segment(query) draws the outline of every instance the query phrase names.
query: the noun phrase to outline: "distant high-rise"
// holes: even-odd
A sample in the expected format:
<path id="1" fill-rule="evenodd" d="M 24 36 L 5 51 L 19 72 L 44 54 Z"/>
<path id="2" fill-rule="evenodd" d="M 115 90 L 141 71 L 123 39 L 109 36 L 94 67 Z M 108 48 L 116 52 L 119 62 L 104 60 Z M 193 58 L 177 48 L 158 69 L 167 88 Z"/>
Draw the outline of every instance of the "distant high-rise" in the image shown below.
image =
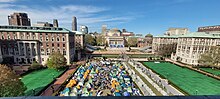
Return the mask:
<path id="1" fill-rule="evenodd" d="M 72 23 L 72 31 L 77 31 L 77 20 L 75 16 L 73 16 Z"/>
<path id="2" fill-rule="evenodd" d="M 27 14 L 25 13 L 14 13 L 10 15 L 9 14 L 8 19 L 9 25 L 24 26 L 31 26 L 31 24 L 30 19 L 29 19 Z"/>
<path id="3" fill-rule="evenodd" d="M 55 19 L 53 21 L 53 27 L 58 27 L 58 21 L 59 20 Z"/>
<path id="4" fill-rule="evenodd" d="M 102 25 L 102 34 L 105 34 L 107 31 L 107 25 Z"/>
<path id="5" fill-rule="evenodd" d="M 80 31 L 85 34 L 88 34 L 88 27 L 84 25 L 83 25 L 81 26 L 80 27 Z"/>

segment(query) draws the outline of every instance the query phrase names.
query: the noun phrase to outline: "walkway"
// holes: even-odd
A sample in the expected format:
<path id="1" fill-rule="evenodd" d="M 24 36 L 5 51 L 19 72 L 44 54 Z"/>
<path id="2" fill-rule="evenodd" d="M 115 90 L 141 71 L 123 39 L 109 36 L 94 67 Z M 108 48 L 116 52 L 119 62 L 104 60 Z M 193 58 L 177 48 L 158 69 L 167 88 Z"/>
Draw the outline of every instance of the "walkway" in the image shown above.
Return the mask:
<path id="1" fill-rule="evenodd" d="M 61 86 L 69 77 L 76 69 L 77 65 L 82 64 L 86 63 L 84 62 L 86 61 L 80 61 L 76 63 L 76 65 L 70 67 L 61 77 L 57 78 L 57 80 L 52 84 L 44 91 L 42 92 L 40 96 L 52 96 L 54 93 L 55 92 L 59 90 L 61 87 Z M 53 90 L 54 88 L 54 91 Z"/>
<path id="2" fill-rule="evenodd" d="M 129 74 L 132 78 L 133 80 L 142 92 L 144 96 L 156 96 L 156 95 L 151 89 L 151 88 L 147 87 L 149 86 L 145 84 L 147 83 L 143 83 L 145 82 L 136 74 L 136 72 L 132 69 L 131 68 L 127 63 L 126 65 L 124 61 L 122 64 L 124 65 Z"/>

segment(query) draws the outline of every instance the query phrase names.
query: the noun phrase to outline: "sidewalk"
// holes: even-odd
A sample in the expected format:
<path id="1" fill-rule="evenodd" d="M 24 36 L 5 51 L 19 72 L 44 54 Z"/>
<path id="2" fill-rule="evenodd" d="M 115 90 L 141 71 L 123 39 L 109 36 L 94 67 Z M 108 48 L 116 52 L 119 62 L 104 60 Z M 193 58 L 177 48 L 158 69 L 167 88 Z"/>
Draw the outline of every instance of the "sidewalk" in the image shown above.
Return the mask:
<path id="1" fill-rule="evenodd" d="M 58 90 L 59 90 L 60 86 L 64 83 L 69 76 L 69 75 L 75 71 L 76 67 L 76 66 L 72 68 L 70 67 L 61 77 L 57 78 L 57 80 L 52 84 L 44 91 L 42 92 L 40 96 L 52 96 L 52 94 Z M 53 93 L 52 87 L 53 85 L 54 91 Z"/>

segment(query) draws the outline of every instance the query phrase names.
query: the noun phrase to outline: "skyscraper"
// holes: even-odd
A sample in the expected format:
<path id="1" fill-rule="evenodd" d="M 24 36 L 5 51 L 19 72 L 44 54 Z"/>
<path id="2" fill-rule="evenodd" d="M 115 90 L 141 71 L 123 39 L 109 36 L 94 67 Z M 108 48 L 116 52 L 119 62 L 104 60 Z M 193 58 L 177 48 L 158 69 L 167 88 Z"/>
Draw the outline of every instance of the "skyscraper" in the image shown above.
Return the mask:
<path id="1" fill-rule="evenodd" d="M 53 27 L 58 27 L 58 21 L 59 20 L 55 19 L 53 21 Z"/>
<path id="2" fill-rule="evenodd" d="M 9 14 L 8 19 L 9 25 L 24 26 L 31 26 L 30 19 L 29 19 L 27 14 L 25 13 L 14 13 L 10 15 Z"/>
<path id="3" fill-rule="evenodd" d="M 77 31 L 77 20 L 75 16 L 73 16 L 72 23 L 72 31 Z"/>

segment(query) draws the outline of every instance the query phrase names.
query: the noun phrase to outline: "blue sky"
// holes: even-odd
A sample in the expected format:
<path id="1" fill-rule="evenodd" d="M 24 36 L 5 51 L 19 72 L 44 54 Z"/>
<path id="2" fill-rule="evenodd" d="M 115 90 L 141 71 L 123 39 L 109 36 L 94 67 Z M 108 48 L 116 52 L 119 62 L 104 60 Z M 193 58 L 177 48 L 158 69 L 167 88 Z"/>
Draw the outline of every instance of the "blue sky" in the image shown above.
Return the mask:
<path id="1" fill-rule="evenodd" d="M 131 32 L 140 33 L 144 34 L 151 33 L 155 35 L 163 34 L 169 27 L 185 27 L 189 28 L 192 32 L 196 31 L 198 26 L 216 25 L 220 25 L 220 6 L 220 0 L 0 0 L 0 24 L 3 25 L 9 24 L 7 22 L 7 15 L 8 15 L 14 12 L 27 12 L 31 20 L 32 24 L 34 24 L 38 21 L 43 21 L 52 22 L 53 19 L 58 19 L 60 27 L 64 27 L 68 29 L 71 29 L 72 16 L 76 16 L 78 19 L 78 25 L 87 25 L 92 32 L 96 31 L 101 32 L 101 25 L 104 24 L 108 25 L 108 28 L 117 28 L 121 29 L 124 28 Z"/>

